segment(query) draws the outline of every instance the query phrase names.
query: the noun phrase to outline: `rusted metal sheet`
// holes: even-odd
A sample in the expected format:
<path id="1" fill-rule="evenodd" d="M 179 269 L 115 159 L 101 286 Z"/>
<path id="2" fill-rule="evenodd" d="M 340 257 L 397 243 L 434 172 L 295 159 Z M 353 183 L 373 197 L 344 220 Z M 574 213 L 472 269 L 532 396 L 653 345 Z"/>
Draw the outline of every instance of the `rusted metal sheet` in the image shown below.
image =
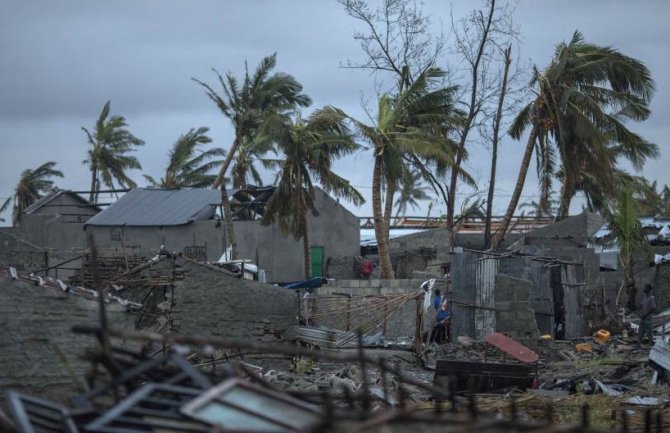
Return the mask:
<path id="1" fill-rule="evenodd" d="M 482 256 L 475 262 L 475 283 L 476 287 L 475 298 L 475 305 L 482 307 L 476 309 L 474 314 L 475 324 L 476 338 L 480 340 L 486 335 L 494 331 L 496 323 L 495 320 L 495 277 L 498 272 L 499 260 L 493 257 Z"/>
<path id="2" fill-rule="evenodd" d="M 535 352 L 525 346 L 503 334 L 494 332 L 486 336 L 483 340 L 487 343 L 490 344 L 513 358 L 525 363 L 534 363 L 538 361 L 539 357 Z"/>

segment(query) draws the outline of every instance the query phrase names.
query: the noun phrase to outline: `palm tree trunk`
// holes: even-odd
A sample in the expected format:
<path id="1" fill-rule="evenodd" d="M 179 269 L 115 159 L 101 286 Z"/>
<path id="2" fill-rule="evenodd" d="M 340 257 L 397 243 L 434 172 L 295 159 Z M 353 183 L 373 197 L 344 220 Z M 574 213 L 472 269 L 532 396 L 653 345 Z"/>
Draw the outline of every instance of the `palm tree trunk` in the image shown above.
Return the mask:
<path id="1" fill-rule="evenodd" d="M 376 154 L 375 157 L 373 172 L 372 193 L 373 219 L 374 221 L 375 236 L 377 241 L 379 261 L 382 279 L 393 279 L 392 265 L 390 258 L 390 252 L 388 248 L 388 240 L 384 233 L 385 222 L 382 212 L 381 197 L 382 157 Z"/>
<path id="2" fill-rule="evenodd" d="M 89 196 L 89 202 L 94 204 L 96 199 L 95 194 L 96 189 L 97 171 L 97 166 L 95 162 L 93 162 L 91 167 L 91 171 L 92 175 L 90 191 Z"/>
<path id="3" fill-rule="evenodd" d="M 491 233 L 492 213 L 494 193 L 497 162 L 497 157 L 498 145 L 497 140 L 494 139 L 492 146 L 492 154 L 491 171 L 487 199 L 486 214 L 484 238 L 485 249 L 490 246 L 491 238 Z"/>
<path id="4" fill-rule="evenodd" d="M 214 189 L 219 188 L 223 183 L 224 177 L 239 146 L 239 138 L 237 134 L 226 157 L 214 182 L 213 183 L 211 188 Z"/>
<path id="5" fill-rule="evenodd" d="M 305 279 L 308 280 L 311 278 L 311 267 L 310 242 L 308 232 L 308 226 L 306 212 L 307 214 L 307 208 L 303 206 L 303 209 L 301 213 L 303 231 L 302 235 L 304 252 Z"/>
<path id="6" fill-rule="evenodd" d="M 637 310 L 636 297 L 637 299 L 637 292 L 635 280 L 634 263 L 634 256 L 631 254 L 623 254 L 621 261 L 624 273 L 624 285 L 626 290 L 627 298 L 626 308 L 631 311 Z"/>
<path id="7" fill-rule="evenodd" d="M 571 199 L 574 194 L 572 186 L 570 182 L 570 177 L 565 173 L 561 191 L 560 203 L 558 211 L 555 220 L 558 221 L 568 217 L 569 215 L 569 210 Z"/>
<path id="8" fill-rule="evenodd" d="M 519 201 L 523 189 L 535 143 L 539 132 L 539 129 L 535 124 L 530 133 L 522 161 L 516 185 L 508 206 L 508 208 L 499 228 L 494 234 L 491 240 L 490 250 L 498 248 L 502 241 L 509 226 Z"/>
<path id="9" fill-rule="evenodd" d="M 384 213 L 384 232 L 387 242 L 390 240 L 390 226 L 392 215 L 393 201 L 395 189 L 395 186 L 389 185 L 387 183 L 387 187 L 385 192 Z"/>
<path id="10" fill-rule="evenodd" d="M 509 69 L 511 64 L 511 46 L 504 50 L 505 60 L 505 66 L 503 74 L 502 86 L 498 103 L 496 116 L 494 119 L 492 145 L 492 153 L 491 170 L 487 200 L 485 229 L 484 238 L 484 244 L 486 249 L 490 246 L 492 212 L 497 164 L 497 157 L 501 122 L 505 96 L 507 91 L 507 85 Z"/>
<path id="11" fill-rule="evenodd" d="M 224 223 L 226 230 L 226 235 L 231 247 L 231 259 L 237 259 L 237 244 L 235 238 L 232 210 L 224 181 L 225 175 L 234 155 L 236 152 L 239 145 L 239 137 L 236 135 L 235 139 L 228 153 L 212 186 L 212 189 L 221 188 L 222 207 L 224 214 Z"/>
<path id="12" fill-rule="evenodd" d="M 224 214 L 224 225 L 226 230 L 226 234 L 229 244 L 231 248 L 231 259 L 233 260 L 237 259 L 237 244 L 235 238 L 232 210 L 226 188 L 225 183 L 221 185 L 221 192 L 222 206 Z"/>

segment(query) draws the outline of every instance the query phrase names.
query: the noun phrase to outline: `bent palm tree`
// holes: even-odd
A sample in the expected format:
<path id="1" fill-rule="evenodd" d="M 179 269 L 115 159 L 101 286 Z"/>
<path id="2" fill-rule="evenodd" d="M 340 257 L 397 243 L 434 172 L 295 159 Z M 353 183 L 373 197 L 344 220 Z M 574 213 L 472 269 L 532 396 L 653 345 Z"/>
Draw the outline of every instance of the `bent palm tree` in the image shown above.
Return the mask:
<path id="1" fill-rule="evenodd" d="M 642 63 L 611 48 L 585 43 L 580 32 L 575 32 L 570 42 L 558 44 L 552 63 L 542 73 L 535 69 L 531 83 L 536 89 L 536 98 L 521 110 L 510 128 L 510 135 L 518 140 L 528 127 L 530 132 L 513 194 L 503 221 L 493 237 L 491 244 L 494 249 L 501 243 L 520 198 L 533 151 L 538 150 L 538 173 L 541 185 L 541 201 L 548 199 L 557 156 L 560 160 L 563 175 L 558 219 L 567 216 L 570 200 L 575 194 L 582 162 L 589 161 L 589 171 L 604 182 L 611 182 L 617 158 L 626 158 L 638 169 L 650 157 L 658 155 L 657 147 L 631 131 L 624 125 L 628 121 L 642 121 L 650 115 L 649 103 L 654 91 L 654 83 L 647 68 Z"/>
<path id="2" fill-rule="evenodd" d="M 448 136 L 457 113 L 454 104 L 455 87 L 431 89 L 436 80 L 444 76 L 444 72 L 435 68 L 431 68 L 420 75 L 413 83 L 397 96 L 383 95 L 379 98 L 377 118 L 374 125 L 369 126 L 362 122 L 352 119 L 361 136 L 372 145 L 374 154 L 372 189 L 372 202 L 375 230 L 382 278 L 389 279 L 394 278 L 388 245 L 388 228 L 382 210 L 381 187 L 383 183 L 387 186 L 387 206 L 389 202 L 389 188 L 392 192 L 403 173 L 403 156 L 408 156 L 433 162 L 441 167 L 454 167 L 455 156 L 458 152 L 457 146 Z"/>
<path id="3" fill-rule="evenodd" d="M 148 175 L 144 175 L 145 179 L 154 187 L 161 188 L 175 188 L 184 187 L 201 188 L 210 186 L 217 175 L 209 173 L 222 164 L 223 160 L 214 158 L 225 156 L 225 150 L 218 148 L 214 148 L 202 151 L 198 148 L 211 142 L 211 138 L 205 134 L 210 130 L 204 126 L 197 129 L 191 129 L 176 141 L 169 153 L 169 163 L 166 169 L 165 176 L 158 181 Z"/>
<path id="4" fill-rule="evenodd" d="M 213 189 L 221 187 L 224 215 L 226 230 L 232 249 L 232 257 L 236 258 L 236 244 L 232 219 L 232 212 L 227 193 L 223 181 L 233 158 L 238 155 L 238 148 L 243 142 L 252 141 L 271 112 L 284 113 L 291 111 L 298 106 L 308 106 L 311 102 L 309 97 L 301 93 L 303 87 L 293 76 L 283 73 L 277 73 L 271 74 L 276 65 L 276 53 L 263 59 L 252 76 L 246 69 L 244 78 L 241 84 L 231 73 L 227 73 L 224 79 L 218 71 L 214 70 L 221 88 L 221 94 L 217 93 L 209 84 L 193 78 L 194 81 L 204 88 L 207 96 L 213 101 L 224 116 L 230 120 L 234 129 L 234 140 L 212 186 Z"/>
<path id="5" fill-rule="evenodd" d="M 111 101 L 107 101 L 102 109 L 92 133 L 85 126 L 81 129 L 86 133 L 89 146 L 88 157 L 82 162 L 90 167 L 91 175 L 91 184 L 89 202 L 97 203 L 101 183 L 108 187 L 113 188 L 115 179 L 121 187 L 136 187 L 135 183 L 125 172 L 129 169 L 141 169 L 141 165 L 135 157 L 126 155 L 129 151 L 133 151 L 135 147 L 144 145 L 144 141 L 136 137 L 126 129 L 127 125 L 125 118 L 121 116 L 113 116 L 109 117 Z"/>
<path id="6" fill-rule="evenodd" d="M 23 171 L 16 187 L 14 195 L 8 198 L 0 208 L 0 214 L 8 208 L 11 201 L 13 200 L 13 206 L 12 223 L 14 227 L 19 225 L 24 211 L 32 204 L 53 188 L 54 184 L 50 178 L 55 177 L 64 177 L 63 173 L 55 168 L 56 162 L 49 161 L 34 169 L 28 169 Z"/>
<path id="7" fill-rule="evenodd" d="M 332 107 L 325 107 L 316 111 L 304 121 L 299 116 L 294 120 L 288 115 L 273 115 L 267 125 L 266 131 L 276 138 L 277 146 L 284 155 L 284 159 L 280 164 L 277 187 L 266 206 L 262 224 L 267 225 L 277 221 L 282 231 L 293 235 L 295 239 L 303 238 L 304 254 L 305 278 L 309 280 L 311 273 L 310 247 L 307 215 L 309 211 L 315 212 L 314 201 L 314 182 L 318 182 L 323 190 L 337 197 L 346 199 L 358 206 L 365 202 L 362 195 L 345 179 L 332 172 L 332 165 L 335 160 L 352 153 L 359 149 L 345 123 L 346 117 L 340 110 Z"/>

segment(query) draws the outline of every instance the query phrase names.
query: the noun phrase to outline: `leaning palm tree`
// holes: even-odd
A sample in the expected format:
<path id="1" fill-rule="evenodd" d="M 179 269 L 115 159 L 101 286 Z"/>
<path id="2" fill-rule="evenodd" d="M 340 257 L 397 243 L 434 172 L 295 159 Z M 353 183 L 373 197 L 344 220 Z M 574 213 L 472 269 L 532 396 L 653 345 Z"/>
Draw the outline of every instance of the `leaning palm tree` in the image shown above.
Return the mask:
<path id="1" fill-rule="evenodd" d="M 63 173 L 55 168 L 56 162 L 50 161 L 41 165 L 35 169 L 27 169 L 22 172 L 20 179 L 15 189 L 14 195 L 7 199 L 0 208 L 0 214 L 6 210 L 13 200 L 13 209 L 12 220 L 13 226 L 19 226 L 24 210 L 52 189 L 54 185 L 51 177 L 64 177 Z"/>
<path id="2" fill-rule="evenodd" d="M 458 151 L 456 143 L 449 139 L 449 134 L 457 113 L 454 100 L 455 87 L 442 87 L 432 90 L 437 80 L 444 76 L 444 72 L 436 68 L 431 68 L 423 73 L 397 96 L 385 94 L 379 98 L 377 117 L 372 126 L 351 118 L 363 139 L 371 144 L 374 155 L 372 190 L 372 202 L 375 230 L 382 278 L 388 279 L 393 278 L 393 274 L 388 245 L 388 225 L 383 214 L 391 215 L 382 211 L 381 184 L 387 187 L 386 202 L 390 208 L 389 189 L 393 190 L 397 185 L 404 169 L 403 160 L 405 156 L 430 161 L 444 167 L 454 167 L 455 156 Z"/>
<path id="3" fill-rule="evenodd" d="M 590 161 L 589 170 L 604 183 L 612 179 L 617 157 L 627 158 L 637 169 L 650 157 L 657 156 L 658 148 L 626 128 L 626 121 L 642 121 L 650 115 L 649 103 L 654 91 L 654 83 L 647 68 L 642 63 L 611 48 L 586 43 L 579 32 L 575 32 L 570 43 L 560 43 L 550 64 L 542 73 L 535 68 L 531 84 L 536 90 L 536 98 L 521 110 L 510 129 L 510 135 L 518 140 L 526 129 L 530 130 L 516 185 L 505 216 L 491 243 L 493 249 L 501 243 L 520 198 L 533 151 L 538 150 L 538 174 L 540 178 L 541 200 L 546 200 L 551 190 L 551 178 L 555 175 L 556 159 L 560 162 L 562 186 L 558 216 L 562 218 L 567 215 L 571 199 L 574 195 L 583 161 Z"/>
<path id="4" fill-rule="evenodd" d="M 225 150 L 220 148 L 213 148 L 206 150 L 199 150 L 200 147 L 212 141 L 206 133 L 210 130 L 204 126 L 197 129 L 191 129 L 174 143 L 169 153 L 169 163 L 166 169 L 165 176 L 158 181 L 148 175 L 143 175 L 151 186 L 157 188 L 177 188 L 184 187 L 201 188 L 210 186 L 217 175 L 209 173 L 222 164 L 223 160 L 215 158 L 225 157 Z"/>
<path id="5" fill-rule="evenodd" d="M 91 173 L 91 183 L 89 201 L 96 204 L 101 187 L 101 183 L 110 188 L 114 188 L 114 180 L 122 187 L 136 187 L 135 183 L 125 172 L 129 169 L 141 169 L 141 165 L 135 157 L 126 155 L 136 147 L 144 145 L 144 141 L 134 136 L 126 127 L 128 126 L 124 117 L 120 116 L 110 116 L 110 109 L 111 101 L 107 101 L 104 106 L 97 120 L 92 132 L 83 126 L 82 129 L 86 134 L 89 145 L 88 156 L 82 163 L 89 166 Z"/>
<path id="6" fill-rule="evenodd" d="M 276 143 L 285 158 L 279 163 L 278 184 L 266 206 L 262 224 L 267 225 L 277 221 L 283 232 L 294 236 L 296 240 L 302 238 L 304 249 L 305 278 L 309 279 L 311 275 L 310 245 L 307 212 L 315 212 L 314 201 L 314 182 L 318 182 L 323 190 L 337 197 L 349 200 L 357 206 L 365 202 L 362 195 L 344 179 L 331 171 L 334 161 L 359 149 L 345 123 L 346 117 L 343 112 L 335 108 L 329 106 L 315 111 L 305 120 L 301 119 L 298 113 L 294 119 L 289 115 L 274 114 L 266 126 L 265 131 L 275 137 Z"/>
<path id="7" fill-rule="evenodd" d="M 400 215 L 405 216 L 408 205 L 413 209 L 419 208 L 419 205 L 417 201 L 430 200 L 429 188 L 423 184 L 423 177 L 419 171 L 406 167 L 402 176 L 400 184 L 399 195 L 395 203 L 396 209 L 396 220 Z"/>
<path id="8" fill-rule="evenodd" d="M 212 184 L 213 189 L 221 187 L 224 215 L 226 230 L 232 249 L 232 257 L 236 258 L 236 244 L 232 219 L 232 211 L 223 180 L 233 158 L 238 156 L 238 149 L 242 144 L 254 140 L 269 114 L 274 112 L 281 113 L 289 112 L 300 106 L 308 106 L 311 102 L 309 97 L 301 93 L 303 87 L 293 76 L 283 73 L 271 73 L 276 65 L 276 53 L 263 59 L 251 76 L 246 68 L 244 77 L 241 83 L 229 72 L 223 77 L 218 71 L 214 70 L 221 88 L 221 94 L 217 93 L 209 84 L 193 78 L 194 81 L 204 88 L 207 96 L 213 101 L 224 116 L 229 119 L 234 129 L 234 137 L 233 142 L 215 180 Z"/>

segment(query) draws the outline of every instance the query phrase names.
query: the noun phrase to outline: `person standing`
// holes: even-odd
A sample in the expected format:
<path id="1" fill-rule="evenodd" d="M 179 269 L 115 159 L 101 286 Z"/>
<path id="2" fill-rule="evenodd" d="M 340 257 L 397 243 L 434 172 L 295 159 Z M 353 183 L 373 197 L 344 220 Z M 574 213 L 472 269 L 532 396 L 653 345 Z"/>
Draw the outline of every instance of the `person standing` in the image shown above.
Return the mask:
<path id="1" fill-rule="evenodd" d="M 431 335 L 430 341 L 439 343 L 440 344 L 447 342 L 450 338 L 449 331 L 449 323 L 451 302 L 447 296 L 442 296 L 440 290 L 436 288 L 433 306 L 436 312 L 436 315 Z"/>
<path id="2" fill-rule="evenodd" d="M 641 344 L 647 335 L 653 344 L 652 316 L 656 313 L 657 304 L 656 306 L 656 300 L 652 292 L 652 287 L 650 284 L 646 284 L 644 290 L 645 297 L 642 304 L 642 312 L 639 332 L 638 337 Z"/>

